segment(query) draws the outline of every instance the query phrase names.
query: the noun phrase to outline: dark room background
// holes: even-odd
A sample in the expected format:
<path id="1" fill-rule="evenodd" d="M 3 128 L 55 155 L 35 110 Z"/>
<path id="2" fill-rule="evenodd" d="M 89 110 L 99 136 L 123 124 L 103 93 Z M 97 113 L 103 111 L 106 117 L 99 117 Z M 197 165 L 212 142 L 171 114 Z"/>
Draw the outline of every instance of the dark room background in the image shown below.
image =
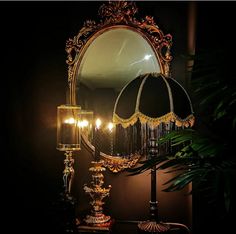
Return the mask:
<path id="1" fill-rule="evenodd" d="M 56 151 L 56 107 L 66 102 L 67 78 L 67 71 L 65 45 L 66 40 L 76 35 L 86 19 L 97 19 L 97 12 L 101 2 L 80 1 L 82 2 L 0 2 L 1 60 L 1 93 L 2 101 L 1 110 L 2 122 L 1 153 L 2 157 L 1 164 L 1 217 L 2 227 L 7 228 L 7 234 L 13 231 L 22 231 L 28 233 L 46 232 L 46 227 L 52 226 L 50 221 L 53 203 L 62 189 L 63 153 Z M 224 61 L 227 65 L 229 70 L 234 70 L 235 52 L 234 30 L 236 5 L 231 2 L 196 2 L 197 21 L 196 28 L 196 51 L 214 51 L 220 47 L 226 51 Z M 186 70 L 187 62 L 187 35 L 189 2 L 173 2 L 137 1 L 140 16 L 152 15 L 160 28 L 165 34 L 169 33 L 173 36 L 172 63 L 172 73 L 175 78 L 186 87 L 188 83 Z M 201 199 L 196 199 L 198 203 L 193 208 L 193 225 L 199 230 L 207 225 L 206 219 L 212 218 L 212 214 L 201 203 Z M 79 174 L 75 181 L 80 186 L 91 178 L 85 176 L 91 158 L 91 154 L 83 148 L 76 162 L 79 166 Z M 173 216 L 177 221 L 192 224 L 187 210 L 181 211 L 181 205 L 173 208 L 179 210 L 179 217 Z M 121 218 L 127 219 L 132 218 L 131 212 L 135 212 L 135 208 L 131 211 L 127 208 L 128 204 L 124 204 L 122 210 L 127 209 L 127 215 L 120 214 L 118 210 L 115 214 Z M 109 179 L 114 180 L 113 175 L 108 174 L 107 179 L 109 184 Z M 132 186 L 128 182 L 118 186 Z M 80 194 L 79 189 L 74 189 L 75 194 Z M 86 163 L 80 158 L 84 155 Z M 135 219 L 142 218 L 134 215 Z M 107 205 L 111 205 L 108 198 Z M 149 204 L 142 204 L 143 208 Z"/>

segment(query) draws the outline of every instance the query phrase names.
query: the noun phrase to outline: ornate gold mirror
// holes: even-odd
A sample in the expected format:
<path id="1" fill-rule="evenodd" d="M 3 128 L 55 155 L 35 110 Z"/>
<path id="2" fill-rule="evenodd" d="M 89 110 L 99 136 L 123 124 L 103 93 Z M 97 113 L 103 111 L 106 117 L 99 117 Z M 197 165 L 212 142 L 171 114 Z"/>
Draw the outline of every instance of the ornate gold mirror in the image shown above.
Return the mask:
<path id="1" fill-rule="evenodd" d="M 164 35 L 155 23 L 152 17 L 148 16 L 143 19 L 138 20 L 135 16 L 138 10 L 134 2 L 116 1 L 104 4 L 100 7 L 98 13 L 101 18 L 99 23 L 89 20 L 85 22 L 83 27 L 73 39 L 69 39 L 66 44 L 68 71 L 68 78 L 70 90 L 70 103 L 80 105 L 83 109 L 92 110 L 95 116 L 101 118 L 103 122 L 107 123 L 112 121 L 113 108 L 117 97 L 122 88 L 132 80 L 140 75 L 151 72 L 158 72 L 169 76 L 169 64 L 171 59 L 170 52 L 172 41 L 171 35 Z M 105 166 L 114 172 L 120 171 L 136 164 L 140 157 L 140 154 L 130 154 L 121 150 L 116 142 L 115 127 L 113 130 L 104 128 L 101 146 L 101 156 L 105 162 Z M 94 151 L 93 140 L 88 140 L 86 136 L 82 137 L 84 144 Z"/>

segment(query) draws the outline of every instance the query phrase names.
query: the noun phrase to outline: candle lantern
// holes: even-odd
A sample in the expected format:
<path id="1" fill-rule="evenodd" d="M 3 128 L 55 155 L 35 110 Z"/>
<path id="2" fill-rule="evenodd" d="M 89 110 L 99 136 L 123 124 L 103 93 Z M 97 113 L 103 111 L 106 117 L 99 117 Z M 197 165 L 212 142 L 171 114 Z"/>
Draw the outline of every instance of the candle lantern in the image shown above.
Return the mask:
<path id="1" fill-rule="evenodd" d="M 80 151 L 81 135 L 80 128 L 81 110 L 81 106 L 71 105 L 61 105 L 57 107 L 57 149 L 61 151 L 65 152 L 65 158 L 64 162 L 65 166 L 63 173 L 63 177 L 65 194 L 69 195 L 71 191 L 71 186 L 73 179 L 74 175 L 74 171 L 73 167 L 74 161 L 72 155 L 72 151 Z"/>
<path id="2" fill-rule="evenodd" d="M 80 132 L 80 117 L 81 107 L 79 106 L 63 105 L 61 105 L 57 107 L 57 149 L 61 151 L 76 151 L 80 150 L 81 135 Z"/>

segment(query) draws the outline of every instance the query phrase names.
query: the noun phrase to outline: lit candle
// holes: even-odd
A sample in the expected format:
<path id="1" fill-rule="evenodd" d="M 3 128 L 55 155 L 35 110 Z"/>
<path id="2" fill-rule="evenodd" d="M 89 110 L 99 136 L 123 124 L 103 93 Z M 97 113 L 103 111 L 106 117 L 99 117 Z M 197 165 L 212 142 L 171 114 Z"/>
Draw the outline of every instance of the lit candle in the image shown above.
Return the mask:
<path id="1" fill-rule="evenodd" d="M 88 136 L 88 129 L 87 129 L 89 124 L 88 120 L 84 119 L 80 121 L 78 121 L 78 124 L 77 124 L 82 134 L 83 133 L 87 138 Z"/>
<path id="2" fill-rule="evenodd" d="M 69 119 L 65 119 L 65 120 L 62 124 L 61 129 L 62 127 L 62 143 L 63 145 L 67 145 L 67 147 L 76 143 L 77 143 L 76 134 L 76 128 L 75 119 L 73 118 L 67 118 Z"/>
<path id="3" fill-rule="evenodd" d="M 109 131 L 110 145 L 110 154 L 113 155 L 113 132 L 114 124 L 110 122 L 109 124 L 108 122 L 108 126 L 107 126 Z"/>
<path id="4" fill-rule="evenodd" d="M 101 122 L 102 123 L 100 119 L 97 119 L 95 125 L 95 161 L 99 161 L 100 159 L 100 132 L 99 130 L 101 126 Z"/>

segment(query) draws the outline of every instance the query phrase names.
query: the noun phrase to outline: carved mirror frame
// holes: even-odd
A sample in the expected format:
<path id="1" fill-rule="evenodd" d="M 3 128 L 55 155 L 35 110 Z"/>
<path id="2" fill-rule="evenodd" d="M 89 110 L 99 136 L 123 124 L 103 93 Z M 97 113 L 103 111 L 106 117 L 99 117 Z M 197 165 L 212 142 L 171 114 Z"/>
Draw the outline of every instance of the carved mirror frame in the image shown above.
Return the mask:
<path id="1" fill-rule="evenodd" d="M 122 1 L 110 1 L 101 5 L 98 11 L 98 15 L 101 17 L 100 22 L 97 22 L 90 20 L 85 21 L 83 26 L 77 35 L 72 38 L 69 38 L 66 42 L 66 46 L 67 58 L 66 62 L 68 65 L 68 81 L 70 93 L 70 104 L 76 104 L 76 95 L 77 73 L 78 70 L 83 57 L 87 49 L 96 38 L 104 32 L 108 30 L 112 30 L 114 28 L 126 28 L 135 31 L 145 39 L 151 47 L 159 63 L 160 69 L 162 73 L 168 76 L 170 75 L 170 62 L 172 58 L 170 51 L 172 44 L 172 36 L 169 34 L 164 35 L 154 21 L 153 17 L 147 16 L 143 19 L 139 19 L 135 18 L 135 14 L 139 11 L 135 3 L 136 2 L 128 1 L 130 2 Z M 108 155 L 102 152 L 99 154 L 104 161 L 104 166 L 115 173 L 131 167 L 137 163 L 141 156 L 139 155 L 134 155 L 124 158 Z M 89 141 L 82 137 L 83 142 L 90 150 L 94 151 L 94 146 Z"/>

